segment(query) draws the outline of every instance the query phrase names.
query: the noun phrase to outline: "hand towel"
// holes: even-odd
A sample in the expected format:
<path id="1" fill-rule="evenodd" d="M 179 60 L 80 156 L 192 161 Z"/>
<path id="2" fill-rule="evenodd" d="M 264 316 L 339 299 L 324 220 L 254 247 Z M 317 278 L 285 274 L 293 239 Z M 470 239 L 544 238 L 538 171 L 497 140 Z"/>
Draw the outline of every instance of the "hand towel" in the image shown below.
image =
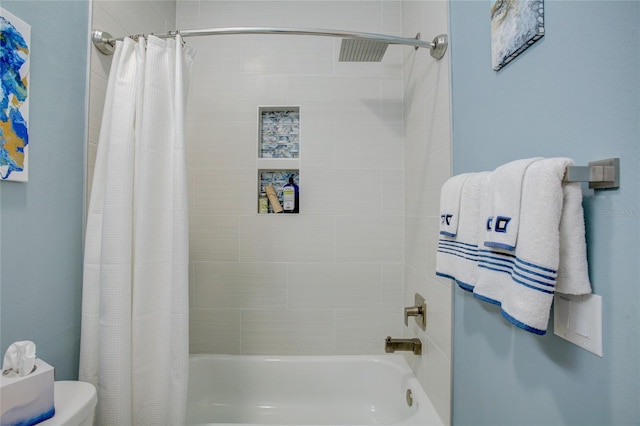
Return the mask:
<path id="1" fill-rule="evenodd" d="M 461 192 L 458 229 L 456 237 L 440 236 L 436 258 L 436 275 L 447 276 L 454 279 L 461 288 L 467 291 L 473 291 L 477 280 L 478 272 L 478 242 L 481 234 L 478 225 L 478 220 L 480 208 L 481 193 L 486 192 L 490 172 L 472 173 L 463 184 Z M 451 271 L 448 275 L 445 271 Z"/>
<path id="2" fill-rule="evenodd" d="M 519 227 L 522 186 L 523 178 L 528 167 L 541 158 L 539 157 L 531 158 L 512 161 L 495 169 L 489 183 L 489 213 L 487 218 L 486 234 L 483 246 L 511 251 L 515 250 Z"/>
<path id="3" fill-rule="evenodd" d="M 563 206 L 560 224 L 560 259 L 556 285 L 556 292 L 565 294 L 578 295 L 590 294 L 592 290 L 588 274 L 587 251 L 585 232 L 584 213 L 582 203 L 582 190 L 579 183 L 563 183 Z"/>
<path id="4" fill-rule="evenodd" d="M 497 305 L 500 305 L 503 297 L 503 293 L 510 283 L 514 255 L 506 250 L 496 248 L 484 247 L 483 242 L 486 233 L 487 223 L 487 219 L 490 215 L 491 202 L 489 198 L 490 176 L 480 195 L 481 200 L 480 205 L 480 214 L 477 219 L 477 225 L 479 232 L 478 269 L 478 274 L 475 286 L 473 290 L 474 296 L 482 301 Z"/>
<path id="5" fill-rule="evenodd" d="M 586 253 L 586 245 L 583 252 L 578 238 L 569 238 L 561 243 L 561 238 L 573 232 L 579 232 L 579 228 L 582 223 L 581 232 L 584 236 L 584 225 L 581 208 L 577 208 L 578 198 L 576 188 L 564 189 L 562 180 L 567 166 L 573 164 L 573 160 L 566 158 L 550 158 L 535 162 L 528 167 L 522 185 L 522 200 L 518 240 L 512 265 L 511 280 L 503 296 L 501 307 L 502 315 L 514 325 L 541 336 L 546 333 L 551 306 L 561 263 L 567 262 L 562 268 L 568 276 L 565 280 L 567 288 L 574 287 L 579 291 L 586 291 L 586 284 L 574 284 L 587 274 L 586 259 L 581 257 Z M 565 193 L 568 205 L 564 209 Z"/>
<path id="6" fill-rule="evenodd" d="M 441 189 L 440 200 L 440 234 L 449 237 L 455 237 L 457 233 L 459 218 L 461 192 L 463 184 L 470 175 L 469 173 L 454 176 L 448 179 L 443 185 Z"/>

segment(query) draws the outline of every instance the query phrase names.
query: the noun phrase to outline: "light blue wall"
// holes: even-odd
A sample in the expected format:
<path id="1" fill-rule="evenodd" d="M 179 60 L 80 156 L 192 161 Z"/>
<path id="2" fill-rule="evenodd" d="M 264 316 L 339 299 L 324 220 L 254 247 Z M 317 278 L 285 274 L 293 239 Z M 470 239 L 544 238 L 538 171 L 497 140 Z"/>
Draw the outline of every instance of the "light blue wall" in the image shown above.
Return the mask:
<path id="1" fill-rule="evenodd" d="M 451 28 L 454 173 L 491 170 L 506 161 L 533 156 L 571 156 L 582 166 L 595 159 L 621 157 L 621 186 L 620 190 L 585 193 L 584 205 L 587 225 L 590 271 L 594 292 L 603 297 L 604 358 L 600 358 L 555 336 L 551 322 L 547 336 L 538 337 L 508 325 L 496 309 L 473 298 L 459 289 L 455 290 L 453 422 L 457 425 L 575 424 L 620 425 L 640 424 L 640 255 L 639 178 L 640 112 L 640 1 L 545 1 L 546 36 L 499 73 L 492 71 L 490 57 L 490 1 L 451 1 Z"/>
<path id="2" fill-rule="evenodd" d="M 10 343 L 17 340 L 33 340 L 37 346 L 37 355 L 56 368 L 56 380 L 77 378 L 80 330 L 82 264 L 82 243 L 86 73 L 89 6 L 88 1 L 2 1 L 2 7 L 31 25 L 30 109 L 29 116 L 30 143 L 29 183 L 0 182 L 1 212 L 0 252 L 1 256 L 1 320 L 0 337 L 2 354 Z"/>

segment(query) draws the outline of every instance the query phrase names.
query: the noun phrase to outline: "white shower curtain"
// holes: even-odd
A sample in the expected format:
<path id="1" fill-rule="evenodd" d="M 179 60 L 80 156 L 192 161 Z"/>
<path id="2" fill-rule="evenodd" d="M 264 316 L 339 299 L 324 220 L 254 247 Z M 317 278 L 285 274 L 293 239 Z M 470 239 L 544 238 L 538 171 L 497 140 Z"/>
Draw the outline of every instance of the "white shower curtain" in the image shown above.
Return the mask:
<path id="1" fill-rule="evenodd" d="M 108 83 L 87 221 L 85 244 L 80 365 L 79 380 L 93 383 L 98 390 L 97 425 L 177 425 L 185 422 L 188 369 L 188 229 L 186 177 L 184 147 L 184 108 L 193 51 L 183 46 L 179 35 L 176 40 L 152 37 L 138 42 L 128 39 L 117 43 Z"/>

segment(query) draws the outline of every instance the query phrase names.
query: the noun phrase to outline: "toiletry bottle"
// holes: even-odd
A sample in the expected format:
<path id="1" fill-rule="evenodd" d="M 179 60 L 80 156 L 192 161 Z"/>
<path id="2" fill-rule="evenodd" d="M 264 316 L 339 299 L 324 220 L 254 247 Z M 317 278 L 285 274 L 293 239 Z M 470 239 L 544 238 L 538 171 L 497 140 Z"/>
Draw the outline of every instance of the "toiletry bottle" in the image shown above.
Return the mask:
<path id="1" fill-rule="evenodd" d="M 283 209 L 280 203 L 274 187 L 272 186 L 274 185 L 268 185 L 266 188 L 266 193 L 269 201 L 271 205 L 271 208 L 274 213 L 280 213 L 284 210 Z"/>
<path id="2" fill-rule="evenodd" d="M 299 213 L 299 187 L 294 182 L 293 176 L 289 178 L 289 183 L 283 186 L 283 207 L 285 213 Z"/>
<path id="3" fill-rule="evenodd" d="M 268 200 L 267 195 L 265 191 L 260 192 L 259 201 L 259 213 L 262 214 L 267 214 L 268 212 Z"/>

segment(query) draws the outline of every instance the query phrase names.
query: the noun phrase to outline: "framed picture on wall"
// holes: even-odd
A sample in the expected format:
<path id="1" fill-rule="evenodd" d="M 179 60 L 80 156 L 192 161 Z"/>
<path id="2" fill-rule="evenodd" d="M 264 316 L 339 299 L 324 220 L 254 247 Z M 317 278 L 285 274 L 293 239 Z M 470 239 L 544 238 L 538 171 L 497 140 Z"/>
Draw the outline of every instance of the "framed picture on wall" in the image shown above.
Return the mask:
<path id="1" fill-rule="evenodd" d="M 31 26 L 26 23 L 6 10 L 0 8 L 0 81 L 3 96 L 0 100 L 0 180 L 9 180 L 25 182 L 28 180 L 28 151 L 29 87 L 29 59 L 31 42 L 30 37 Z"/>
<path id="2" fill-rule="evenodd" d="M 544 0 L 491 0 L 491 36 L 492 66 L 495 71 L 499 70 L 532 45 L 544 35 Z"/>

